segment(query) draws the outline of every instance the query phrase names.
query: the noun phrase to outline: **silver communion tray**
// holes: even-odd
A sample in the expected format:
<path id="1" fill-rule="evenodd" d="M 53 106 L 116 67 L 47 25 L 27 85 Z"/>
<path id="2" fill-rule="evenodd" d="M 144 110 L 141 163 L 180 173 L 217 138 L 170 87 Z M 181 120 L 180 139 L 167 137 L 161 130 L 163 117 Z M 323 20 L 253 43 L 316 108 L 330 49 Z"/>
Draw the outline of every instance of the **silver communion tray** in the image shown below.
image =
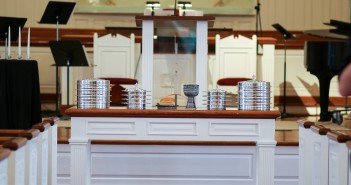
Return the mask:
<path id="1" fill-rule="evenodd" d="M 135 84 L 135 87 L 129 89 L 123 90 L 123 96 L 126 97 L 122 99 L 125 100 L 127 105 L 127 109 L 137 110 L 141 110 L 145 109 L 146 105 L 146 98 L 148 97 L 147 92 L 146 90 L 139 88 L 137 84 Z"/>
<path id="2" fill-rule="evenodd" d="M 271 87 L 269 82 L 259 81 L 255 79 L 255 77 L 254 76 L 253 80 L 243 81 L 238 83 L 238 109 L 241 110 L 258 110 L 263 111 L 270 110 L 271 99 L 270 94 L 270 87 Z"/>
<path id="3" fill-rule="evenodd" d="M 94 79 L 86 79 L 84 80 L 78 80 L 77 83 L 77 108 L 80 109 L 104 109 L 109 108 L 110 104 L 110 81 L 108 80 Z"/>

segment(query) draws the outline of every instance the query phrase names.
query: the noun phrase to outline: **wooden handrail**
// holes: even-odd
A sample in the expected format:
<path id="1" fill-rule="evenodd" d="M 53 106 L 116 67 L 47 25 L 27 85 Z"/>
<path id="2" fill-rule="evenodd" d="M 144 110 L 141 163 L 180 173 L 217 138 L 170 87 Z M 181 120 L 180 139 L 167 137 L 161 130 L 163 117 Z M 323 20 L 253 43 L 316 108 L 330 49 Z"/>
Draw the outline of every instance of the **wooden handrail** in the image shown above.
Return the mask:
<path id="1" fill-rule="evenodd" d="M 327 133 L 328 138 L 335 141 L 339 143 L 346 143 L 346 142 L 351 140 L 351 136 L 347 133 L 348 131 L 347 132 L 339 131 L 331 131 Z"/>
<path id="2" fill-rule="evenodd" d="M 4 161 L 3 160 L 8 158 L 10 156 L 11 152 L 11 150 L 6 148 L 0 147 L 0 161 Z"/>
<path id="3" fill-rule="evenodd" d="M 43 122 L 32 126 L 33 129 L 37 129 L 41 131 L 39 132 L 43 132 L 49 129 L 51 125 L 49 125 L 51 124 L 47 122 Z"/>
<path id="4" fill-rule="evenodd" d="M 37 137 L 40 133 L 41 132 L 37 129 L 22 130 L 20 129 L 0 129 L 0 136 L 2 137 L 6 136 L 11 137 L 24 137 L 30 140 L 33 138 Z"/>
<path id="5" fill-rule="evenodd" d="M 7 148 L 13 151 L 15 151 L 22 147 L 27 143 L 27 139 L 22 137 L 16 137 L 18 138 L 14 138 L 4 142 L 2 145 L 4 148 Z"/>
<path id="6" fill-rule="evenodd" d="M 311 127 L 313 124 L 314 126 L 314 122 L 303 120 L 298 120 L 297 122 L 298 126 L 303 127 L 307 129 Z"/>
<path id="7" fill-rule="evenodd" d="M 329 128 L 324 127 L 319 125 L 312 125 L 311 128 L 312 131 L 320 135 L 325 135 L 330 131 L 332 130 Z"/>

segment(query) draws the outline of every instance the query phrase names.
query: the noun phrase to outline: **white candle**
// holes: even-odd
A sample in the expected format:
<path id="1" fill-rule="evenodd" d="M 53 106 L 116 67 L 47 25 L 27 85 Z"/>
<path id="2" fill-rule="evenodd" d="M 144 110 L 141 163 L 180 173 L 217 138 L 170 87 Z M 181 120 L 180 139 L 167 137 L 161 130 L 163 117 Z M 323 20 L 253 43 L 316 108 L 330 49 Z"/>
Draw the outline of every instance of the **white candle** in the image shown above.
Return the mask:
<path id="1" fill-rule="evenodd" d="M 27 59 L 30 60 L 30 26 L 28 29 L 28 33 L 27 46 Z"/>
<path id="2" fill-rule="evenodd" d="M 21 49 L 21 27 L 19 27 L 18 35 L 19 33 L 18 40 L 18 59 L 21 59 L 22 58 Z"/>
<path id="3" fill-rule="evenodd" d="M 9 25 L 8 32 L 8 57 L 10 60 L 11 56 L 11 30 Z"/>
<path id="4" fill-rule="evenodd" d="M 178 54 L 178 46 L 176 38 L 176 34 L 174 37 L 174 44 L 175 54 Z"/>
<path id="5" fill-rule="evenodd" d="M 7 53 L 7 49 L 8 45 L 7 44 L 7 39 L 6 37 L 5 40 L 5 59 L 8 59 Z M 6 32 L 5 37 L 7 36 L 7 34 Z"/>

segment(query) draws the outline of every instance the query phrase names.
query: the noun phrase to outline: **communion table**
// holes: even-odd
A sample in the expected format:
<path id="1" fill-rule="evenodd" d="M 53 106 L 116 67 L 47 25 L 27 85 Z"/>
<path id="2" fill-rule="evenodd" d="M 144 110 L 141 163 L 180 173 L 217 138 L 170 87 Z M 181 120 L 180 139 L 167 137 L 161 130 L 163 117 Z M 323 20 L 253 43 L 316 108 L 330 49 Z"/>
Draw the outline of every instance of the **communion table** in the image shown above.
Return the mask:
<path id="1" fill-rule="evenodd" d="M 112 107 L 108 109 L 79 109 L 73 107 L 66 110 L 66 114 L 71 115 L 71 137 L 69 141 L 71 149 L 71 167 L 70 172 L 72 185 L 82 184 L 86 185 L 93 184 L 122 184 L 126 185 L 133 184 L 151 184 L 155 185 L 162 184 L 183 184 L 196 185 L 203 184 L 207 185 L 214 184 L 228 185 L 238 184 L 243 185 L 247 184 L 274 185 L 274 156 L 276 144 L 275 137 L 275 128 L 276 118 L 280 116 L 280 111 L 250 111 L 228 110 L 223 111 L 197 110 L 157 110 L 153 109 L 141 110 L 128 110 L 124 108 Z M 91 141 L 102 141 L 121 146 L 120 153 L 107 154 L 104 160 L 111 160 L 107 166 L 92 166 L 92 160 Z M 92 171 L 97 172 L 97 168 L 110 169 L 107 174 L 102 174 L 98 177 L 91 177 Z"/>

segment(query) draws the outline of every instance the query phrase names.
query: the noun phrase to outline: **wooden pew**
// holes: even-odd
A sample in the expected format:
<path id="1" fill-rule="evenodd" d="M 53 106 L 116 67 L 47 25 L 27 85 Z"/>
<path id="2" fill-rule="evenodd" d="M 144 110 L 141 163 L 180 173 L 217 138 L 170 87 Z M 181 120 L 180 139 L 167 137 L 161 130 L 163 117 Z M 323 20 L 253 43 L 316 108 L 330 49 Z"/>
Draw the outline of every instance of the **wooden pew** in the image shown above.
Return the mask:
<path id="1" fill-rule="evenodd" d="M 347 141 L 346 146 L 347 144 L 348 152 L 348 160 L 350 163 L 351 159 L 351 141 Z M 348 181 L 348 185 L 351 185 L 351 165 L 349 165 L 348 168 L 348 178 L 349 176 Z"/>
<path id="2" fill-rule="evenodd" d="M 33 129 L 38 129 L 41 133 L 38 138 L 38 164 L 37 183 L 39 185 L 47 185 L 48 183 L 48 169 L 49 149 L 49 130 L 51 126 L 49 122 L 43 122 L 32 126 Z"/>
<path id="3" fill-rule="evenodd" d="M 27 185 L 37 185 L 37 177 L 38 157 L 38 137 L 40 133 L 41 132 L 37 129 L 22 130 L 16 129 L 1 129 L 0 132 L 0 137 L 3 137 L 3 139 L 7 137 L 22 137 L 27 139 L 27 143 L 25 146 L 25 181 Z"/>
<path id="4" fill-rule="evenodd" d="M 25 168 L 25 180 L 26 184 L 31 185 L 44 184 L 57 185 L 57 126 L 59 119 L 55 117 L 50 118 L 44 119 L 42 123 L 37 124 L 32 127 L 34 128 L 29 130 L 11 129 L 0 129 L 0 137 L 22 137 L 27 138 L 28 142 L 26 146 L 26 152 L 25 159 L 26 163 Z M 39 134 L 43 133 L 44 135 Z"/>
<path id="5" fill-rule="evenodd" d="M 12 150 L 8 159 L 8 166 L 7 170 L 8 177 L 7 175 L 8 181 L 8 185 L 26 185 L 25 178 L 25 146 L 27 142 L 27 139 L 22 137 L 10 138 L 12 137 L 4 137 L 0 138 L 0 143 L 2 143 L 2 147 L 5 148 Z"/>
<path id="6" fill-rule="evenodd" d="M 349 180 L 348 171 L 348 170 L 350 163 L 349 164 L 348 149 L 346 143 L 346 142 L 351 140 L 351 137 L 349 131 L 331 131 L 327 133 L 327 135 L 329 139 L 329 154 L 328 152 L 329 160 L 329 181 L 328 185 L 347 185 Z"/>
<path id="7" fill-rule="evenodd" d="M 297 122 L 299 130 L 299 185 L 305 185 L 312 184 L 312 177 L 311 179 L 312 173 L 311 175 L 312 168 L 311 164 L 312 158 L 312 136 L 310 133 L 310 127 L 315 124 L 314 123 L 309 121 L 299 120 Z"/>
<path id="8" fill-rule="evenodd" d="M 9 162 L 9 157 L 11 153 L 11 150 L 6 148 L 0 147 L 0 184 L 4 185 L 8 184 L 8 173 L 7 173 Z"/>
<path id="9" fill-rule="evenodd" d="M 52 185 L 56 185 L 57 183 L 57 145 L 58 141 L 57 138 L 59 117 L 52 117 L 50 118 L 44 119 L 43 122 L 46 122 L 50 124 L 51 125 L 49 129 L 48 136 L 48 149 L 49 153 L 48 154 L 48 184 Z"/>
<path id="10" fill-rule="evenodd" d="M 312 185 L 328 185 L 328 151 L 329 153 L 328 137 L 325 135 L 332 129 L 319 125 L 311 125 L 312 145 L 312 161 L 311 159 L 312 167 L 312 171 L 311 176 L 312 180 Z"/>
<path id="11" fill-rule="evenodd" d="M 302 121 L 298 121 L 299 129 L 299 184 L 303 185 L 308 184 L 317 185 L 344 184 L 345 178 L 345 169 L 344 165 L 347 165 L 344 155 L 346 155 L 345 151 L 346 147 L 344 143 L 350 138 L 348 129 L 339 125 L 331 123 L 317 123 L 306 121 Z M 341 172 L 344 175 L 340 175 Z"/>

